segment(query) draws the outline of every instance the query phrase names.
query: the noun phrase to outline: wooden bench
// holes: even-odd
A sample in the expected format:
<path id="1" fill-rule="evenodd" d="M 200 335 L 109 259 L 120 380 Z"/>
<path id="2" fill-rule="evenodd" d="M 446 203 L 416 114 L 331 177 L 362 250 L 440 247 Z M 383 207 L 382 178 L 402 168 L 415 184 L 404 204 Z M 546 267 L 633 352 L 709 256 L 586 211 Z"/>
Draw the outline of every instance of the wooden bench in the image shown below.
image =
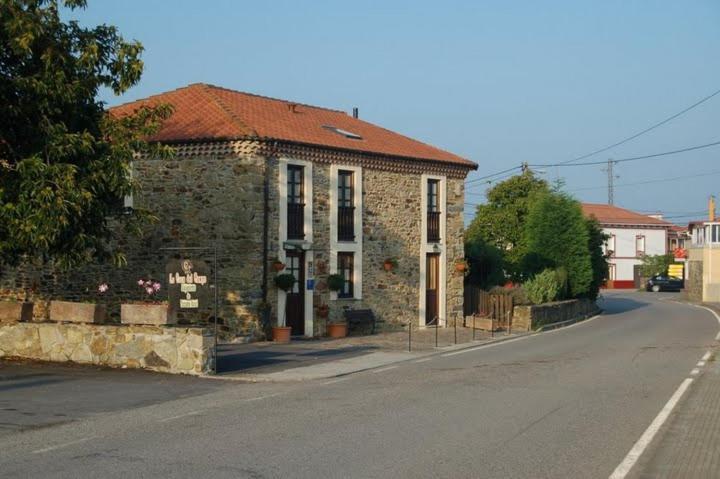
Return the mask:
<path id="1" fill-rule="evenodd" d="M 371 334 L 375 334 L 377 324 L 385 322 L 381 320 L 378 320 L 371 309 L 348 309 L 344 311 L 344 317 L 348 325 L 348 332 L 359 327 L 370 326 Z"/>

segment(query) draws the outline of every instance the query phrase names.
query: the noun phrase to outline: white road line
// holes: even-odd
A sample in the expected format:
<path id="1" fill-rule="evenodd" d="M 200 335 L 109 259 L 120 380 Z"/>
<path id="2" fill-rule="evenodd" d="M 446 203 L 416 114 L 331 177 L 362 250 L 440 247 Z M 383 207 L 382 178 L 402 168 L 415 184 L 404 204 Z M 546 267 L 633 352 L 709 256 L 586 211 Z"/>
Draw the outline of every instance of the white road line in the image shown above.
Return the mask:
<path id="1" fill-rule="evenodd" d="M 179 415 L 161 419 L 157 421 L 159 422 L 166 422 L 178 419 L 195 415 L 199 414 L 202 410 L 195 410 L 197 411 L 193 411 Z"/>
<path id="2" fill-rule="evenodd" d="M 37 454 L 43 453 L 55 450 L 61 448 L 70 446 L 82 443 L 88 441 L 97 437 L 98 436 L 92 436 L 88 437 L 74 441 L 69 442 L 32 451 L 32 453 Z"/>
<path id="3" fill-rule="evenodd" d="M 414 361 L 414 363 L 419 363 L 426 362 L 432 360 L 432 357 L 427 357 L 429 358 L 424 358 Z"/>
<path id="4" fill-rule="evenodd" d="M 712 354 L 712 352 L 710 351 L 708 351 L 703 355 L 702 360 L 703 361 L 707 361 L 711 358 Z"/>
<path id="5" fill-rule="evenodd" d="M 692 382 L 693 378 L 686 378 L 681 384 L 660 412 L 627 454 L 623 460 L 609 477 L 609 479 L 624 479 L 628 474 L 637 461 L 669 416 Z"/>
<path id="6" fill-rule="evenodd" d="M 342 377 L 324 382 L 321 384 L 325 385 L 328 385 L 338 383 L 350 379 L 350 376 L 344 376 L 346 377 Z"/>
<path id="7" fill-rule="evenodd" d="M 690 373 L 691 375 L 695 375 L 699 374 L 700 370 L 697 368 L 693 368 L 695 369 L 692 369 Z"/>
<path id="8" fill-rule="evenodd" d="M 500 345 L 508 344 L 514 342 L 526 339 L 532 336 L 524 336 L 516 338 L 483 345 L 458 351 L 441 354 L 442 357 L 449 357 L 461 354 L 463 354 Z"/>
<path id="9" fill-rule="evenodd" d="M 281 395 L 279 394 L 281 393 L 276 393 L 264 396 L 249 398 L 241 400 L 244 402 L 249 402 L 261 400 L 270 398 Z"/>
<path id="10" fill-rule="evenodd" d="M 698 367 L 704 367 L 706 363 L 705 362 L 705 361 L 700 360 L 697 364 Z"/>
<path id="11" fill-rule="evenodd" d="M 391 366 L 383 368 L 372 370 L 373 373 L 379 373 L 384 372 L 389 370 L 394 369 L 398 367 L 397 365 L 393 365 L 395 366 Z"/>

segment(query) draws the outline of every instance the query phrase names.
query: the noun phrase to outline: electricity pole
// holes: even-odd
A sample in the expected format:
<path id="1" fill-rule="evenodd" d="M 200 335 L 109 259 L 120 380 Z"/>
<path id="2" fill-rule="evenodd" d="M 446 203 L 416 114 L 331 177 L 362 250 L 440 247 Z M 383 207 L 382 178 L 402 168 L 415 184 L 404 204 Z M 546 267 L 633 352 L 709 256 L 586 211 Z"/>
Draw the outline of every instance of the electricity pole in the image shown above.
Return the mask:
<path id="1" fill-rule="evenodd" d="M 607 167 L 602 170 L 607 172 L 608 192 L 608 205 L 614 205 L 614 179 L 620 178 L 614 174 L 614 166 L 615 162 L 611 159 L 608 159 L 607 163 Z"/>

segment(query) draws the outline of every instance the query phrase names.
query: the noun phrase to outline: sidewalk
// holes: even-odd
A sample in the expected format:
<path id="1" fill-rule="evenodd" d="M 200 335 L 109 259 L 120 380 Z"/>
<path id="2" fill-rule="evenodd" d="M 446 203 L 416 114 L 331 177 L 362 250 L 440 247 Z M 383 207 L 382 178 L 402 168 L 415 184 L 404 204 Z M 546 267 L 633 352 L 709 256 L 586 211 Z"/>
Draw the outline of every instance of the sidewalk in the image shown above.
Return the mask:
<path id="1" fill-rule="evenodd" d="M 264 381 L 278 382 L 285 381 L 298 381 L 336 377 L 365 370 L 377 368 L 400 362 L 449 351 L 471 347 L 519 336 L 502 332 L 492 333 L 476 329 L 474 337 L 471 328 L 458 327 L 457 331 L 450 327 L 436 330 L 432 328 L 413 330 L 411 339 L 406 331 L 385 333 L 367 336 L 355 336 L 338 339 L 297 339 L 288 344 L 280 344 L 268 342 L 244 344 L 222 344 L 218 348 L 218 379 L 231 379 L 257 382 Z M 411 351 L 407 351 L 410 338 L 412 346 Z"/>

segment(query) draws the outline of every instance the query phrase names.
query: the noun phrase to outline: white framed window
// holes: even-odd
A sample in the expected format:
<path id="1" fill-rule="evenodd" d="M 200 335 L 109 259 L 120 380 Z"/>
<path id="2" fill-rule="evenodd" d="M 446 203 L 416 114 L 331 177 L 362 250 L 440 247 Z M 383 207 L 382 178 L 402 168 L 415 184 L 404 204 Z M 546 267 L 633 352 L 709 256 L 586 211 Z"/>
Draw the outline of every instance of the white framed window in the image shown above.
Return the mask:
<path id="1" fill-rule="evenodd" d="M 343 275 L 346 279 L 345 286 L 342 291 L 331 293 L 330 299 L 362 299 L 363 239 L 362 222 L 363 207 L 362 186 L 362 168 L 358 166 L 332 164 L 329 169 L 330 183 L 330 205 L 329 212 L 330 234 L 330 273 Z"/>
<path id="2" fill-rule="evenodd" d="M 645 255 L 646 239 L 644 235 L 638 235 L 637 234 L 635 243 L 636 245 L 636 257 L 640 257 Z"/>

